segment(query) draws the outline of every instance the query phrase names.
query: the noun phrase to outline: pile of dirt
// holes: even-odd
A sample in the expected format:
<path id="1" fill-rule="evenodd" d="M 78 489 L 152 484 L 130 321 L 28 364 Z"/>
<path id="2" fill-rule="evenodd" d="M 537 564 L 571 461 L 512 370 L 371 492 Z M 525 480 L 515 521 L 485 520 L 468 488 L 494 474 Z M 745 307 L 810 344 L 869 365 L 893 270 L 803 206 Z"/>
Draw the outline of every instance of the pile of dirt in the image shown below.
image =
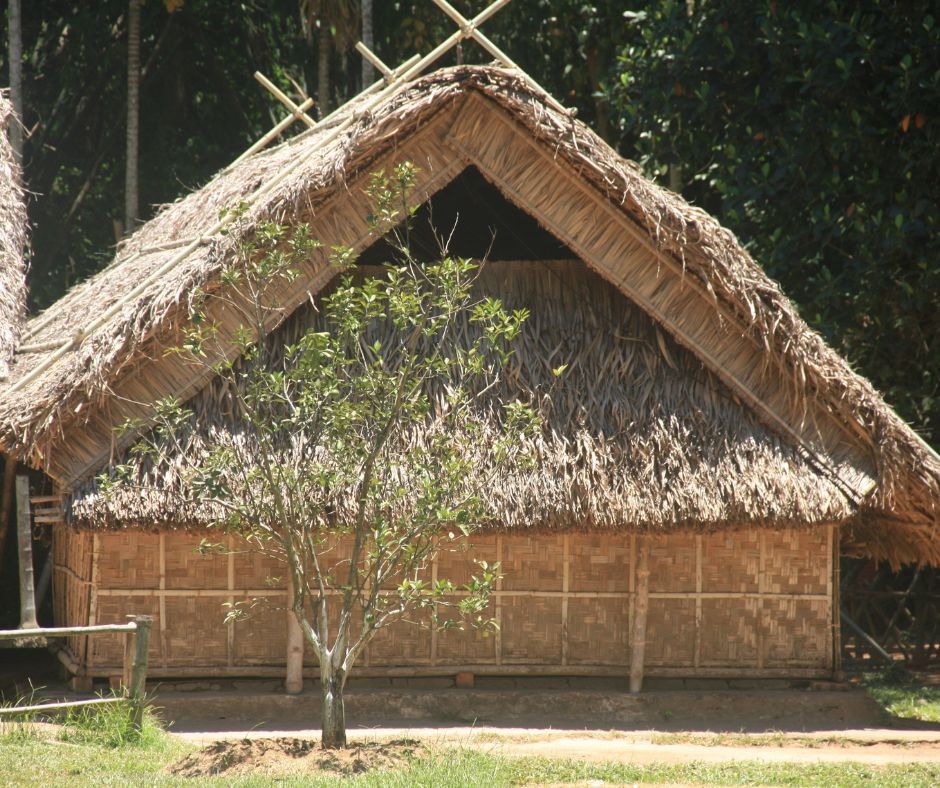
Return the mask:
<path id="1" fill-rule="evenodd" d="M 382 742 L 357 742 L 344 749 L 324 750 L 316 740 L 282 737 L 217 741 L 165 768 L 169 773 L 184 777 L 200 777 L 226 774 L 232 775 L 256 772 L 269 773 L 311 773 L 320 772 L 338 775 L 352 775 L 374 770 L 390 769 L 419 756 L 426 750 L 419 741 L 405 739 Z"/>

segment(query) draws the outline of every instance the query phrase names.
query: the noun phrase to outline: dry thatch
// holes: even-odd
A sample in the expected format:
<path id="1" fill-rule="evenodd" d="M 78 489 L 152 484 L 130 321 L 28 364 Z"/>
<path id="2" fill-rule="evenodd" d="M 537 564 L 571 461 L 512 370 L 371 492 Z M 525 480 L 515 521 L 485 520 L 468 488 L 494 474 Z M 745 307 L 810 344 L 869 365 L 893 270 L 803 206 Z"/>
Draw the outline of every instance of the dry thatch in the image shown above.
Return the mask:
<path id="1" fill-rule="evenodd" d="M 25 204 L 19 169 L 13 150 L 7 139 L 7 129 L 10 123 L 18 122 L 14 116 L 12 104 L 8 100 L 5 92 L 0 92 L 0 379 L 5 378 L 17 345 L 25 314 L 25 299 L 26 291 L 24 251 L 27 221 Z"/>
<path id="2" fill-rule="evenodd" d="M 486 265 L 478 284 L 484 294 L 499 297 L 509 308 L 526 308 L 531 313 L 497 390 L 492 390 L 483 406 L 486 423 L 497 431 L 501 401 L 541 401 L 546 429 L 529 447 L 538 467 L 505 476 L 489 496 L 501 528 L 670 530 L 678 526 L 698 530 L 757 523 L 774 527 L 801 527 L 843 521 L 855 510 L 834 483 L 822 477 L 795 449 L 758 421 L 692 354 L 664 335 L 648 316 L 578 260 L 548 262 L 503 262 Z M 203 504 L 188 506 L 183 503 L 182 477 L 193 458 L 210 447 L 248 440 L 228 383 L 217 378 L 189 403 L 194 413 L 185 439 L 187 463 L 164 440 L 163 462 L 122 457 L 134 465 L 133 486 L 107 498 L 98 494 L 94 480 L 83 486 L 73 498 L 72 517 L 80 525 L 159 527 L 169 521 L 179 526 L 209 523 L 225 515 Z M 326 331 L 322 308 L 305 305 L 268 339 L 277 347 L 293 343 L 309 330 Z M 382 323 L 363 341 L 391 346 L 392 326 Z M 333 511 L 354 513 L 357 501 L 347 497 L 334 502 Z M 484 470 L 490 460 L 483 444 L 473 466 Z M 456 334 L 466 337 L 478 330 L 465 318 Z M 564 377 L 556 381 L 552 369 L 567 364 Z M 443 392 L 429 391 L 432 401 Z"/>
<path id="3" fill-rule="evenodd" d="M 443 119 L 458 115 L 473 99 L 491 115 L 507 118 L 520 143 L 548 153 L 559 172 L 544 171 L 530 192 L 584 188 L 653 244 L 657 287 L 690 291 L 723 327 L 721 342 L 757 345 L 765 362 L 753 373 L 787 400 L 770 431 L 799 436 L 818 421 L 835 436 L 821 450 L 790 441 L 791 450 L 807 457 L 825 482 L 816 502 L 782 509 L 817 521 L 827 510 L 844 522 L 852 510 L 859 513 L 844 531 L 852 548 L 887 560 L 940 562 L 940 544 L 936 531 L 940 490 L 940 460 L 858 375 L 801 320 L 793 307 L 727 231 L 706 214 L 645 179 L 636 166 L 620 158 L 583 124 L 554 109 L 523 74 L 499 69 L 466 67 L 441 71 L 404 86 L 376 106 L 350 105 L 328 123 L 222 173 L 210 184 L 166 209 L 131 238 L 108 269 L 81 285 L 29 325 L 30 352 L 17 358 L 12 387 L 0 402 L 0 445 L 46 467 L 68 485 L 99 470 L 113 438 L 108 427 L 128 415 L 130 396 L 112 397 L 113 389 L 143 380 L 173 328 L 185 316 L 187 295 L 198 285 L 211 290 L 236 238 L 217 234 L 219 211 L 249 199 L 247 230 L 254 219 L 311 220 L 314 233 L 325 240 L 343 229 L 331 206 L 360 197 L 345 186 L 398 152 Z M 165 367 L 147 378 L 148 385 L 191 395 L 200 386 Z M 320 260 L 310 268 L 312 291 L 322 287 L 328 279 Z M 747 510 L 726 507 L 726 525 L 734 525 Z M 840 488 L 846 504 L 833 505 L 828 482 Z M 441 159 L 433 176 L 445 179 L 451 162 Z M 762 398 L 743 389 L 734 393 L 759 406 Z M 773 495 L 787 497 L 785 473 Z M 692 519 L 714 524 L 722 519 L 704 513 Z M 59 467 L 65 445 L 74 464 Z M 656 315 L 668 327 L 669 304 Z M 723 369 L 711 358 L 707 366 L 720 377 Z M 577 182 L 561 180 L 560 172 L 577 174 Z M 662 438 L 667 444 L 681 438 L 678 431 Z M 108 318 L 88 325 L 88 315 L 103 315 Z M 428 175 L 427 191 L 441 187 Z M 668 517 L 693 510 L 678 506 Z M 757 508 L 747 520 L 764 520 Z"/>

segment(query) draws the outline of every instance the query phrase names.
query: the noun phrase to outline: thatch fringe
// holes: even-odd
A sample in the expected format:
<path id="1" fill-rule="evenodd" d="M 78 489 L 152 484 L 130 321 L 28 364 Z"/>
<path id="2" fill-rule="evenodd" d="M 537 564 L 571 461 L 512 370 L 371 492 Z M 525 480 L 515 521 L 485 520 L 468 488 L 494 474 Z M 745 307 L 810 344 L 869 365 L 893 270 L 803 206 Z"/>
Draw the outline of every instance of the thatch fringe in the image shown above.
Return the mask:
<path id="1" fill-rule="evenodd" d="M 7 136 L 9 124 L 19 122 L 14 113 L 5 91 L 0 91 L 0 380 L 6 377 L 16 349 L 25 315 L 26 288 L 25 251 L 27 220 L 25 203 L 19 168 Z"/>
<path id="2" fill-rule="evenodd" d="M 499 296 L 509 308 L 527 308 L 531 314 L 506 368 L 501 386 L 491 391 L 480 409 L 492 435 L 499 434 L 500 402 L 521 400 L 539 403 L 545 417 L 544 431 L 528 445 L 536 466 L 504 476 L 487 491 L 496 527 L 508 529 L 713 530 L 728 524 L 788 528 L 830 523 L 851 517 L 855 508 L 793 448 L 757 420 L 692 354 L 661 333 L 649 317 L 578 260 L 550 262 L 504 262 L 488 264 L 478 282 L 481 294 Z M 183 493 L 186 469 L 211 446 L 251 442 L 228 385 L 218 378 L 188 404 L 193 411 L 182 457 L 166 447 L 160 464 L 134 458 L 133 486 L 108 496 L 99 495 L 95 481 L 83 486 L 72 504 L 72 520 L 84 527 L 162 527 L 212 523 L 224 514 L 202 503 L 187 505 Z M 292 343 L 309 330 L 327 330 L 321 305 L 302 307 L 267 340 L 276 348 Z M 394 345 L 390 324 L 375 324 L 364 344 Z M 355 511 L 356 501 L 343 493 L 330 506 L 335 512 Z M 474 466 L 484 472 L 491 461 L 482 440 Z M 465 340 L 478 330 L 464 319 L 455 333 Z M 556 380 L 552 369 L 567 364 L 563 378 Z M 443 400 L 443 391 L 429 391 L 432 401 Z"/>
<path id="3" fill-rule="evenodd" d="M 940 500 L 940 460 L 886 404 L 868 382 L 859 376 L 804 323 L 776 284 L 766 277 L 732 235 L 708 215 L 644 178 L 636 166 L 623 160 L 585 126 L 551 107 L 542 93 L 516 72 L 492 68 L 461 67 L 440 71 L 405 86 L 368 114 L 351 105 L 340 118 L 354 123 L 327 146 L 316 146 L 331 130 L 322 126 L 226 171 L 207 186 L 165 209 L 125 243 L 111 267 L 68 294 L 37 321 L 30 343 L 66 340 L 80 327 L 89 313 L 101 313 L 176 253 L 153 250 L 179 238 L 195 238 L 212 229 L 220 212 L 250 197 L 257 187 L 292 166 L 292 172 L 248 211 L 245 230 L 250 232 L 253 220 L 316 216 L 317 207 L 343 190 L 346 179 L 367 171 L 410 135 L 456 105 L 463 95 L 473 91 L 506 110 L 531 136 L 600 191 L 649 233 L 661 250 L 712 295 L 717 312 L 740 325 L 766 350 L 766 376 L 790 393 L 792 413 L 811 417 L 822 410 L 834 413 L 877 467 L 878 483 L 861 507 L 870 523 L 882 522 L 887 530 L 878 541 L 865 539 L 875 557 L 898 561 L 940 562 L 940 542 L 936 530 Z M 109 388 L 123 371 L 145 357 L 144 345 L 181 314 L 194 287 L 212 285 L 237 239 L 217 236 L 203 244 L 121 310 L 118 315 L 35 378 L 0 401 L 0 446 L 39 462 L 67 440 L 86 416 L 107 400 Z M 37 352 L 17 359 L 13 385 L 49 359 Z M 903 521 L 911 536 L 892 551 L 891 529 Z"/>

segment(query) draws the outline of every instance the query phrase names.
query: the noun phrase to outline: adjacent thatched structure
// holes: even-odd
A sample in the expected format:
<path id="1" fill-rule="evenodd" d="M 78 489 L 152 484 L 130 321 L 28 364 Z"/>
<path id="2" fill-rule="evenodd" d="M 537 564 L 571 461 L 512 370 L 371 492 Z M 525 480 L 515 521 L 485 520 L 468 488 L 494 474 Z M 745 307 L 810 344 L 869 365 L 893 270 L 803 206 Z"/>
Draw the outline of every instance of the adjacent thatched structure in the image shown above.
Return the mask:
<path id="1" fill-rule="evenodd" d="M 25 278 L 25 250 L 27 218 L 19 167 L 7 136 L 7 130 L 10 123 L 18 122 L 13 113 L 13 108 L 4 91 L 0 91 L 0 380 L 6 377 L 17 345 L 25 314 L 26 287 Z"/>
<path id="2" fill-rule="evenodd" d="M 198 451 L 207 429 L 235 430 L 220 386 L 164 352 L 186 322 L 192 292 L 220 290 L 219 274 L 240 236 L 262 219 L 308 223 L 327 249 L 341 243 L 362 252 L 373 244 L 361 184 L 375 168 L 410 159 L 419 165 L 418 202 L 448 198 L 472 169 L 493 192 L 484 200 L 465 199 L 467 217 L 494 200 L 525 214 L 552 242 L 521 237 L 522 254 L 491 262 L 480 286 L 533 313 L 500 398 L 542 390 L 554 367 L 567 362 L 570 371 L 550 402 L 548 426 L 535 445 L 539 466 L 492 491 L 499 525 L 476 549 L 503 561 L 508 576 L 494 603 L 503 633 L 490 644 L 397 630 L 369 651 L 368 667 L 378 673 L 468 669 L 496 672 L 622 672 L 634 642 L 650 641 L 647 663 L 658 672 L 704 675 L 823 675 L 838 665 L 838 547 L 885 561 L 939 563 L 940 463 L 934 453 L 807 324 L 729 233 L 701 211 L 652 183 L 517 71 L 461 66 L 418 79 L 378 102 L 351 104 L 312 131 L 233 166 L 197 192 L 166 208 L 123 245 L 113 263 L 29 324 L 27 352 L 18 355 L 10 386 L 0 399 L 0 447 L 47 471 L 65 493 L 72 530 L 57 532 L 57 608 L 68 621 L 104 620 L 146 606 L 160 621 L 159 653 L 166 676 L 201 672 L 260 673 L 279 670 L 283 622 L 226 632 L 209 608 L 251 592 L 275 597 L 284 591 L 262 587 L 269 566 L 244 558 L 192 558 L 193 529 L 211 521 L 213 512 L 178 505 L 179 463 L 136 467 L 150 492 L 103 499 L 93 477 L 124 456 L 129 438 L 117 439 L 114 427 L 130 418 L 146 419 L 154 401 L 171 394 L 189 400 L 195 411 L 188 451 Z M 325 253 L 314 253 L 300 278 L 277 293 L 285 315 L 270 341 L 281 341 L 317 323 L 316 302 L 334 275 Z M 113 654 L 74 642 L 75 669 L 98 675 L 113 669 Z M 220 211 L 244 202 L 248 210 L 233 233 L 221 233 Z M 634 609 L 649 598 L 651 634 L 633 633 Z M 230 332 L 236 325 L 220 299 L 209 316 Z"/>

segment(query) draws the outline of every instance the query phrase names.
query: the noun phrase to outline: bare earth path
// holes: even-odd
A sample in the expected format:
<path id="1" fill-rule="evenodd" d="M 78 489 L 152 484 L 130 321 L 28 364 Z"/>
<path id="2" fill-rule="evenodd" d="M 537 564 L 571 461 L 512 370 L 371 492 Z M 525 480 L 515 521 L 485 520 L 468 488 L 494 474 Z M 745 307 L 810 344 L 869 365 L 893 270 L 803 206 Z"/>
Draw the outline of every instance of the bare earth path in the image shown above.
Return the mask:
<path id="1" fill-rule="evenodd" d="M 483 749 L 511 757 L 531 756 L 588 761 L 646 764 L 655 763 L 761 761 L 805 763 L 850 761 L 874 765 L 940 761 L 940 724 L 922 723 L 915 729 L 889 719 L 863 691 L 654 691 L 635 696 L 613 691 L 573 691 L 409 690 L 346 693 L 350 741 L 416 739 L 430 746 L 462 746 Z M 230 740 L 283 737 L 304 740 L 318 739 L 319 698 L 314 692 L 292 697 L 281 693 L 243 692 L 161 692 L 157 700 L 176 735 L 202 743 Z"/>
<path id="2" fill-rule="evenodd" d="M 660 763 L 751 761 L 807 763 L 848 761 L 877 765 L 940 761 L 940 733 L 878 729 L 819 734 L 785 734 L 683 735 L 652 732 L 596 732 L 549 730 L 530 728 L 376 728 L 350 731 L 350 741 L 379 741 L 415 739 L 432 746 L 456 746 L 471 747 L 511 757 L 533 756 L 588 761 L 645 764 Z M 289 737 L 306 740 L 319 739 L 319 730 L 294 729 L 283 731 L 268 729 L 261 731 L 190 731 L 174 734 L 188 740 L 201 743 L 250 738 Z"/>

